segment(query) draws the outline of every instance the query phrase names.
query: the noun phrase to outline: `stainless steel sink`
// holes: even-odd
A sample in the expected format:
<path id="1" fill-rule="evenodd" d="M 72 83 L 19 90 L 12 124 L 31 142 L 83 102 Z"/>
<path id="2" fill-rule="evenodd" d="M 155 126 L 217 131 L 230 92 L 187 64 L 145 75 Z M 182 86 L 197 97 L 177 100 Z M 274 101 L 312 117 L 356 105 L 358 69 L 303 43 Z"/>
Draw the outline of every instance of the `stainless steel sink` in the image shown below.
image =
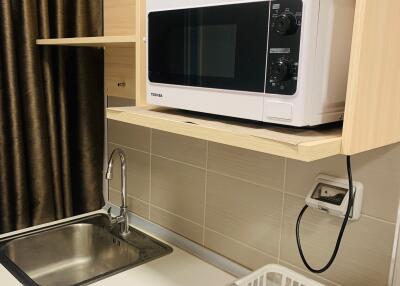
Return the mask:
<path id="1" fill-rule="evenodd" d="M 106 215 L 100 214 L 94 216 L 47 228 L 41 229 L 9 238 L 0 241 L 0 262 L 24 285 L 62 286 L 67 285 L 85 285 L 119 272 L 155 259 L 172 252 L 170 247 L 152 238 L 137 230 L 130 228 L 130 234 L 123 237 L 119 235 L 119 227 L 111 225 Z"/>

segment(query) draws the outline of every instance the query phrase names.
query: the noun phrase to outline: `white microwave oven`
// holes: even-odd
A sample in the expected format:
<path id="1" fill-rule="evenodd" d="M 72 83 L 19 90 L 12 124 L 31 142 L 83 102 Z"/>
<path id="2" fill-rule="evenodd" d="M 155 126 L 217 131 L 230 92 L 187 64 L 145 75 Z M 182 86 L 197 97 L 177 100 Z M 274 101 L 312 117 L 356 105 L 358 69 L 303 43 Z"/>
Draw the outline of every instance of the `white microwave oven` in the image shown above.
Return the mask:
<path id="1" fill-rule="evenodd" d="M 343 120 L 355 6 L 355 0 L 277 0 L 263 1 L 251 0 L 147 0 L 147 22 L 148 74 L 147 95 L 148 103 L 156 105 L 259 121 L 295 126 L 311 126 Z"/>

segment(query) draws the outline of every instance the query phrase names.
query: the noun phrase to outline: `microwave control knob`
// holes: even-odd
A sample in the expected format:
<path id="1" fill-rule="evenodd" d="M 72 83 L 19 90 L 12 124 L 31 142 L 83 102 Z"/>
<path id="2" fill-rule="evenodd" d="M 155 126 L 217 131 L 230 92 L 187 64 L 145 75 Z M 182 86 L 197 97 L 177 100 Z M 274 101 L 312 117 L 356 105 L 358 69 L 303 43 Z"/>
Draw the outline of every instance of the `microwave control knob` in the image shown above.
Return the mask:
<path id="1" fill-rule="evenodd" d="M 278 16 L 275 21 L 274 30 L 277 34 L 284 36 L 285 35 L 290 35 L 296 33 L 298 28 L 296 17 L 291 14 L 285 13 Z"/>
<path id="2" fill-rule="evenodd" d="M 270 76 L 271 81 L 276 83 L 288 80 L 291 76 L 291 65 L 287 60 L 281 59 L 272 64 L 271 71 L 271 78 Z"/>

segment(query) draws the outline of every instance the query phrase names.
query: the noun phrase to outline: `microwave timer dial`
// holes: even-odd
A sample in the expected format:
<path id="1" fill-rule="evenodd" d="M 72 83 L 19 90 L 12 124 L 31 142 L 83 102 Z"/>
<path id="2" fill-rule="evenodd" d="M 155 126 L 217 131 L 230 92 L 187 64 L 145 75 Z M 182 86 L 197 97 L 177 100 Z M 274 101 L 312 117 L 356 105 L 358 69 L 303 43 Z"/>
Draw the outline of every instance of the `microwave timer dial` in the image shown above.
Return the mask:
<path id="1" fill-rule="evenodd" d="M 292 14 L 288 13 L 285 12 L 285 13 L 278 15 L 275 20 L 273 26 L 274 24 L 274 31 L 278 34 L 282 36 L 284 36 L 291 35 L 296 33 L 298 29 L 298 25 L 296 17 Z"/>
<path id="2" fill-rule="evenodd" d="M 288 80 L 292 77 L 292 71 L 293 69 L 291 63 L 286 59 L 282 58 L 277 61 L 273 63 L 272 62 L 271 70 L 271 74 L 270 78 L 271 82 L 275 82 L 276 83 Z"/>

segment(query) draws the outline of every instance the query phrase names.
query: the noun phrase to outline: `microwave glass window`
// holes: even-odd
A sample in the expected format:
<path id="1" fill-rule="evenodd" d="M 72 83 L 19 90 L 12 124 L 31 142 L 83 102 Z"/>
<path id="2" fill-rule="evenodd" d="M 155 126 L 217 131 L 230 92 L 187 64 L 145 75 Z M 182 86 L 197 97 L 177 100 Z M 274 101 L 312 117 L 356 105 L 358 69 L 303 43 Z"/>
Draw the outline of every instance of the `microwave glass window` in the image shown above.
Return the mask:
<path id="1" fill-rule="evenodd" d="M 237 25 L 206 25 L 208 26 L 188 27 L 185 30 L 185 36 L 186 38 L 184 42 L 185 46 L 184 71 L 185 75 L 205 77 L 235 78 L 236 51 Z"/>
<path id="2" fill-rule="evenodd" d="M 259 2 L 167 11 L 149 13 L 149 78 L 150 82 L 235 90 L 241 90 L 255 92 L 264 92 L 268 25 L 269 2 Z"/>

